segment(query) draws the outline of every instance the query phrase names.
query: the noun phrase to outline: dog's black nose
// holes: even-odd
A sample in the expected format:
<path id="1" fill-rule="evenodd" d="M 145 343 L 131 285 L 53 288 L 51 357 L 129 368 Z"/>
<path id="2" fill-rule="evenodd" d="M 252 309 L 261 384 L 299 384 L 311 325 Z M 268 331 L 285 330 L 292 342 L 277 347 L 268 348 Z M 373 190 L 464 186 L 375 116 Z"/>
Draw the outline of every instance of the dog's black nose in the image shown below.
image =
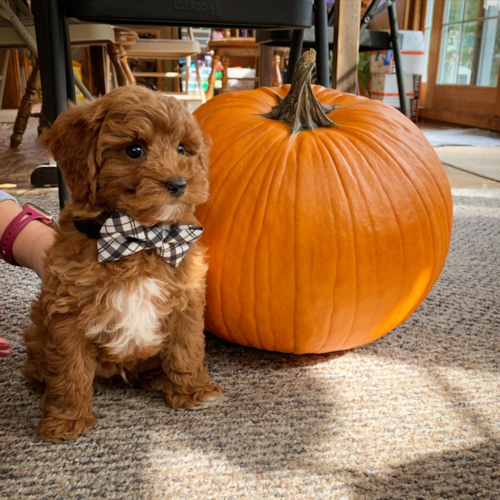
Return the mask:
<path id="1" fill-rule="evenodd" d="M 165 183 L 166 188 L 173 197 L 179 197 L 183 195 L 186 189 L 187 184 L 185 180 L 181 179 L 177 178 L 179 179 L 173 179 Z"/>

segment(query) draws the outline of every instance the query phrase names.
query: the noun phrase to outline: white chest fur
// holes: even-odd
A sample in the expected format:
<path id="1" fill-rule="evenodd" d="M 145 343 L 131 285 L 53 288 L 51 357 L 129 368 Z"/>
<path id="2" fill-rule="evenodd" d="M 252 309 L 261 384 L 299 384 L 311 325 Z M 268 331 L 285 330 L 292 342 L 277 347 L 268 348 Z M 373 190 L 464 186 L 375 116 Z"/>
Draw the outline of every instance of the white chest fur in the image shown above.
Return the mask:
<path id="1" fill-rule="evenodd" d="M 107 293 L 101 306 L 100 317 L 88 327 L 86 334 L 89 338 L 98 338 L 102 346 L 109 350 L 111 354 L 118 356 L 125 356 L 132 353 L 134 349 L 158 346 L 161 342 L 159 331 L 161 321 L 165 316 L 158 306 L 160 302 L 165 302 L 168 298 L 168 292 L 162 287 L 160 282 L 152 278 L 144 278 L 131 283 L 118 285 Z"/>

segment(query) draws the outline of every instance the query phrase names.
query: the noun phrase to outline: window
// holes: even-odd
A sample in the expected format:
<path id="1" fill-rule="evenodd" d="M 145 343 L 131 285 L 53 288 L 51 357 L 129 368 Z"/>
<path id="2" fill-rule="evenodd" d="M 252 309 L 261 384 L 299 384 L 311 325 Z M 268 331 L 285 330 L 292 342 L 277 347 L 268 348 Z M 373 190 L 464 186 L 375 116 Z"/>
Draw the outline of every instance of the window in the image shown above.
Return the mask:
<path id="1" fill-rule="evenodd" d="M 427 82 L 428 64 L 428 57 L 430 49 L 430 44 L 432 24 L 434 8 L 434 4 L 435 0 L 428 0 L 426 8 L 426 12 L 424 32 L 425 49 L 424 64 L 424 73 L 422 78 L 422 82 Z"/>
<path id="2" fill-rule="evenodd" d="M 474 85 L 495 87 L 497 85 L 500 62 L 500 0 L 446 0 L 445 6 L 438 79 L 438 84 Z"/>

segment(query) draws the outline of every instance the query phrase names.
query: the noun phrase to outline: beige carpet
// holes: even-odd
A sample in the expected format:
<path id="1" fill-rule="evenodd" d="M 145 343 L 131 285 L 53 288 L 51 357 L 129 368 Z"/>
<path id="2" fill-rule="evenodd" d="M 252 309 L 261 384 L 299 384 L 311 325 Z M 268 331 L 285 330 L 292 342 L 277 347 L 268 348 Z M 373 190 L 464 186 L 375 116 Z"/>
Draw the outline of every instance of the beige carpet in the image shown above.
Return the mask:
<path id="1" fill-rule="evenodd" d="M 437 147 L 435 150 L 442 163 L 492 180 L 500 181 L 500 147 L 485 147 L 463 146 L 448 146 L 446 147 Z"/>
<path id="2" fill-rule="evenodd" d="M 499 499 L 500 487 L 500 190 L 455 190 L 455 225 L 450 254 L 441 278 L 426 301 L 406 323 L 373 344 L 342 354 L 300 357 L 262 352 L 229 344 L 207 335 L 207 364 L 210 372 L 225 389 L 226 400 L 220 407 L 198 412 L 180 412 L 165 408 L 160 395 L 129 389 L 107 391 L 94 395 L 94 406 L 101 418 L 93 430 L 77 440 L 60 445 L 46 444 L 34 432 L 40 415 L 39 397 L 28 388 L 21 375 L 25 353 L 20 339 L 38 283 L 32 273 L 0 264 L 1 287 L 0 308 L 3 312 L 0 330 L 14 345 L 13 357 L 0 361 L 0 499 L 228 499 L 368 499 Z M 48 201 L 32 195 L 31 201 L 47 207 Z"/>

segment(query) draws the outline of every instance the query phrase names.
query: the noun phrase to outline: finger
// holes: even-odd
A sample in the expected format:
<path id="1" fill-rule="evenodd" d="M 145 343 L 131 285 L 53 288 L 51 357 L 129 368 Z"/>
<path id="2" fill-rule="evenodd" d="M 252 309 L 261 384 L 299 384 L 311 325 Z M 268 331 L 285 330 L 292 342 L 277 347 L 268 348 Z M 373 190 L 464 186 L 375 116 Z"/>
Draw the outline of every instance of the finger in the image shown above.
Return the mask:
<path id="1" fill-rule="evenodd" d="M 7 341 L 5 339 L 1 338 L 0 339 L 0 357 L 6 357 L 10 355 L 11 353 L 11 347 Z"/>

